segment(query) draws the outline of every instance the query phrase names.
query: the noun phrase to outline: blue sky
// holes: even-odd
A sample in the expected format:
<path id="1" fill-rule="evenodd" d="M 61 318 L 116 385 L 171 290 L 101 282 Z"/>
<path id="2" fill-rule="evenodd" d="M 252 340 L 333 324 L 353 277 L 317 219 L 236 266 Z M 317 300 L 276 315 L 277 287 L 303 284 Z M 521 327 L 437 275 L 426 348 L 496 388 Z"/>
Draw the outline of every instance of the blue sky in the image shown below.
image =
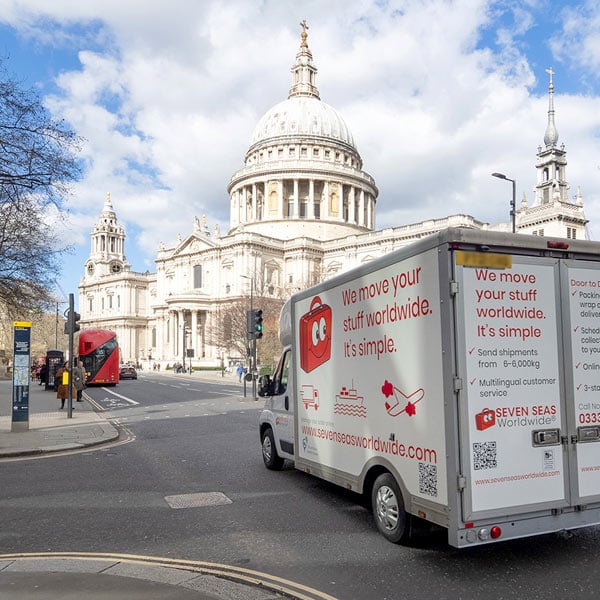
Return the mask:
<path id="1" fill-rule="evenodd" d="M 223 235 L 229 229 L 229 200 L 225 189 L 232 175 L 241 167 L 256 123 L 269 108 L 286 98 L 291 84 L 290 68 L 300 43 L 300 20 L 308 20 L 308 41 L 318 70 L 317 83 L 322 100 L 336 108 L 349 125 L 367 171 L 378 183 L 377 227 L 395 226 L 464 212 L 489 223 L 508 220 L 510 185 L 490 177 L 495 170 L 516 178 L 518 198 L 534 199 L 536 148 L 542 143 L 547 117 L 548 66 L 554 69 L 556 121 L 561 143 L 566 145 L 572 198 L 580 185 L 591 237 L 600 236 L 600 6 L 596 1 L 506 0 L 310 0 L 302 2 L 283 0 L 86 0 L 6 0 L 0 4 L 0 53 L 7 68 L 28 86 L 35 87 L 54 117 L 64 119 L 86 140 L 81 157 L 87 170 L 64 207 L 70 214 L 63 237 L 75 247 L 65 258 L 61 289 L 75 294 L 89 250 L 89 233 L 100 213 L 107 191 L 127 232 L 126 255 L 134 271 L 153 271 L 156 249 L 161 241 L 170 246 L 192 231 L 194 216 L 206 215 L 210 231 L 218 224 Z"/>

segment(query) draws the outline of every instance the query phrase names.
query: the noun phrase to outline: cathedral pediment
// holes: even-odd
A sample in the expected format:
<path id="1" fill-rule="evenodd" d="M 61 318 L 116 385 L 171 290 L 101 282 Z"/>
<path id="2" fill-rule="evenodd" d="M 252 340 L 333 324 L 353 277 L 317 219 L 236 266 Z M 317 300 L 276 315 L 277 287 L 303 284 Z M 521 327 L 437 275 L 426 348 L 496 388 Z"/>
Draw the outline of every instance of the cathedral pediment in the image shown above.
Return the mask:
<path id="1" fill-rule="evenodd" d="M 177 246 L 174 250 L 172 256 L 176 256 L 191 255 L 214 249 L 217 244 L 212 240 L 203 235 L 199 235 L 195 233 L 192 233 L 179 244 Z"/>

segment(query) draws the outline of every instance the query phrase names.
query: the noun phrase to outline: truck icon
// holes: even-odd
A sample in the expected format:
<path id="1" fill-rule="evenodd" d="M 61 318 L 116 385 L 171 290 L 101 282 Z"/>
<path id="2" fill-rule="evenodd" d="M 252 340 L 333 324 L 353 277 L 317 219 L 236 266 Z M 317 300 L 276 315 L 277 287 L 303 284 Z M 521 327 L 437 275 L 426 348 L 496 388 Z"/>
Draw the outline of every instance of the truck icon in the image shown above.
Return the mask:
<path id="1" fill-rule="evenodd" d="M 301 397 L 304 404 L 305 410 L 308 410 L 309 406 L 313 406 L 316 411 L 319 405 L 319 394 L 317 389 L 312 385 L 308 385 L 306 384 L 301 386 Z"/>

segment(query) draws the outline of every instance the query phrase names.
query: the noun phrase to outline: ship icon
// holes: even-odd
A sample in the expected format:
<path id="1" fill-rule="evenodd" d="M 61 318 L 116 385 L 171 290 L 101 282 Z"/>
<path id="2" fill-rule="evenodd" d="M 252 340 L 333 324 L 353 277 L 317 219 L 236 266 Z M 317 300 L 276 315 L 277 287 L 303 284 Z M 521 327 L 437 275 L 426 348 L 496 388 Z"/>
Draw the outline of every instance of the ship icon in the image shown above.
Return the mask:
<path id="1" fill-rule="evenodd" d="M 367 408 L 364 403 L 364 397 L 358 395 L 358 391 L 354 387 L 354 381 L 352 381 L 352 387 L 348 388 L 343 385 L 336 397 L 336 401 L 334 405 L 334 413 L 349 416 L 366 418 L 367 414 Z"/>

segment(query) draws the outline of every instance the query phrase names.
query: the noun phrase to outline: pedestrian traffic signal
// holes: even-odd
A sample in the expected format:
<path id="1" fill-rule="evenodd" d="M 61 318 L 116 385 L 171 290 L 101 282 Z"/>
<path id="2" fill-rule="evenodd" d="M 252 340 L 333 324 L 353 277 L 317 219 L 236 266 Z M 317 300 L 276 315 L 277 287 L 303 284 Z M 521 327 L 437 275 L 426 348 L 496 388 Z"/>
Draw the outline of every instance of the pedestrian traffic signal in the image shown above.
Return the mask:
<path id="1" fill-rule="evenodd" d="M 79 322 L 81 317 L 79 313 L 78 313 L 73 310 L 69 310 L 67 314 L 67 319 L 64 330 L 65 334 L 70 334 L 80 330 L 80 326 Z"/>
<path id="2" fill-rule="evenodd" d="M 263 336 L 263 311 L 259 309 L 254 311 L 254 337 L 258 339 Z"/>

